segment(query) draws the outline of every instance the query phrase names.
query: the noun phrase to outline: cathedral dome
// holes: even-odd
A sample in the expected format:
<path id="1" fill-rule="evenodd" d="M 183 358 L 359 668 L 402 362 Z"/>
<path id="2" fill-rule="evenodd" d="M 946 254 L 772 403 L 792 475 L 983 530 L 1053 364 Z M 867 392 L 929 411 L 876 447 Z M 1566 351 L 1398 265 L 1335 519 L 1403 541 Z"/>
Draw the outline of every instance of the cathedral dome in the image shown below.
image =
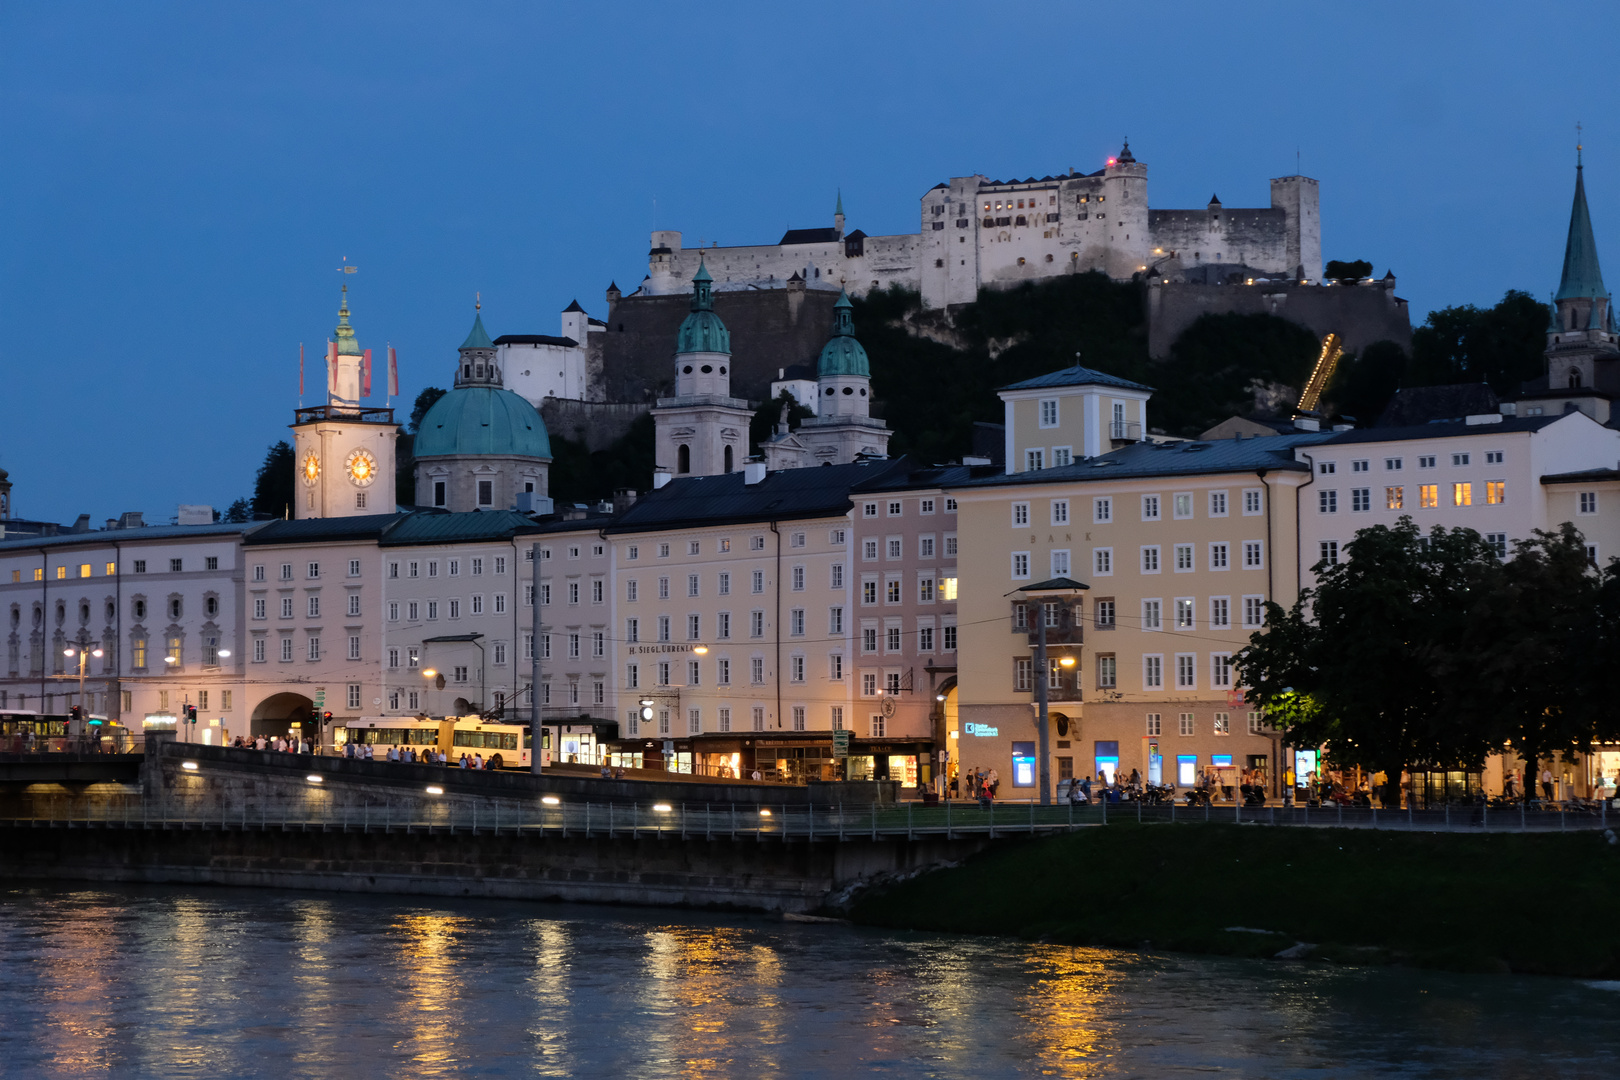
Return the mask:
<path id="1" fill-rule="evenodd" d="M 723 322 L 713 310 L 712 279 L 700 258 L 700 266 L 693 278 L 694 291 L 691 306 L 691 312 L 682 323 L 677 338 L 677 353 L 712 352 L 730 354 L 729 332 Z"/>
<path id="2" fill-rule="evenodd" d="M 420 423 L 413 450 L 416 457 L 483 455 L 552 458 L 547 429 L 537 410 L 517 393 L 495 387 L 467 386 L 450 390 L 430 408 Z"/>
<path id="3" fill-rule="evenodd" d="M 818 363 L 818 377 L 852 376 L 870 378 L 869 360 L 864 348 L 853 335 L 852 306 L 846 292 L 841 294 L 835 306 L 835 318 L 833 335 L 821 351 Z"/>

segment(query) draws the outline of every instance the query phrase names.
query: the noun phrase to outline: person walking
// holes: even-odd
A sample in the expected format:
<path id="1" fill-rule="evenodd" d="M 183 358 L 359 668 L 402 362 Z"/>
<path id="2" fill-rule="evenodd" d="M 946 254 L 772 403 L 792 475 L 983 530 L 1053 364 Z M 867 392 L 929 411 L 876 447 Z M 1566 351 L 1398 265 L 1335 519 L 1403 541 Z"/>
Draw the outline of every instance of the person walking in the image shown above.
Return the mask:
<path id="1" fill-rule="evenodd" d="M 1545 767 L 1542 772 L 1540 779 L 1544 799 L 1549 802 L 1554 801 L 1554 794 L 1553 775 L 1549 767 Z"/>

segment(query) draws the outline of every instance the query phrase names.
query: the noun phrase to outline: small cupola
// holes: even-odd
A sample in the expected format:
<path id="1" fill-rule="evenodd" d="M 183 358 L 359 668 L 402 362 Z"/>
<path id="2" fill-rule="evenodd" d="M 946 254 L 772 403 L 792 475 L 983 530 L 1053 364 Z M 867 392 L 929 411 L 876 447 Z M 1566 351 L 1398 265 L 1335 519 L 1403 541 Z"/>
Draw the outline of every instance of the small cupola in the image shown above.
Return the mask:
<path id="1" fill-rule="evenodd" d="M 700 255 L 700 265 L 692 280 L 693 290 L 690 313 L 683 322 L 677 336 L 675 392 L 677 397 L 730 395 L 729 371 L 731 364 L 729 331 L 713 309 L 713 281 Z"/>
<path id="2" fill-rule="evenodd" d="M 496 360 L 496 348 L 486 331 L 481 319 L 481 300 L 475 303 L 475 320 L 469 333 L 459 348 L 459 360 L 454 382 L 455 388 L 479 386 L 500 388 L 503 384 Z"/>

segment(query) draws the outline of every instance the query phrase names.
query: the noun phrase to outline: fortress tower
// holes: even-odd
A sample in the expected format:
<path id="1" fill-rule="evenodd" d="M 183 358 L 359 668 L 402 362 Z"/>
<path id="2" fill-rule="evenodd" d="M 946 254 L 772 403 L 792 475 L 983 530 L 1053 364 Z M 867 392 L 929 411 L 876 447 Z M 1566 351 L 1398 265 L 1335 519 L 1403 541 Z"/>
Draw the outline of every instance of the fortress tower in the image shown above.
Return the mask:
<path id="1" fill-rule="evenodd" d="M 367 408 L 361 403 L 368 388 L 363 367 L 369 369 L 369 350 L 361 350 L 350 325 L 346 283 L 342 292 L 338 323 L 327 351 L 327 404 L 296 410 L 293 424 L 297 494 L 293 511 L 297 518 L 341 517 L 394 512 L 396 504 L 394 488 L 396 427 L 392 408 Z"/>

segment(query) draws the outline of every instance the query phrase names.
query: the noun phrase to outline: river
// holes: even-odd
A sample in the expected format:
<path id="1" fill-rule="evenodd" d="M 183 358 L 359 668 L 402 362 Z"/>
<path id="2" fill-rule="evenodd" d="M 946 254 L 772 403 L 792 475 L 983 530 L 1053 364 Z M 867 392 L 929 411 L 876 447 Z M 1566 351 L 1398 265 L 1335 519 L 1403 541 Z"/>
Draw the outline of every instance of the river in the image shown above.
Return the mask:
<path id="1" fill-rule="evenodd" d="M 1567 980 L 1233 961 L 791 923 L 756 916 L 557 905 L 198 888 L 61 886 L 0 889 L 0 1075 L 8 1077 L 846 1077 L 862 1074 L 948 1078 L 1193 1076 L 1290 1077 L 1612 1077 L 1620 1066 L 1620 986 Z"/>

